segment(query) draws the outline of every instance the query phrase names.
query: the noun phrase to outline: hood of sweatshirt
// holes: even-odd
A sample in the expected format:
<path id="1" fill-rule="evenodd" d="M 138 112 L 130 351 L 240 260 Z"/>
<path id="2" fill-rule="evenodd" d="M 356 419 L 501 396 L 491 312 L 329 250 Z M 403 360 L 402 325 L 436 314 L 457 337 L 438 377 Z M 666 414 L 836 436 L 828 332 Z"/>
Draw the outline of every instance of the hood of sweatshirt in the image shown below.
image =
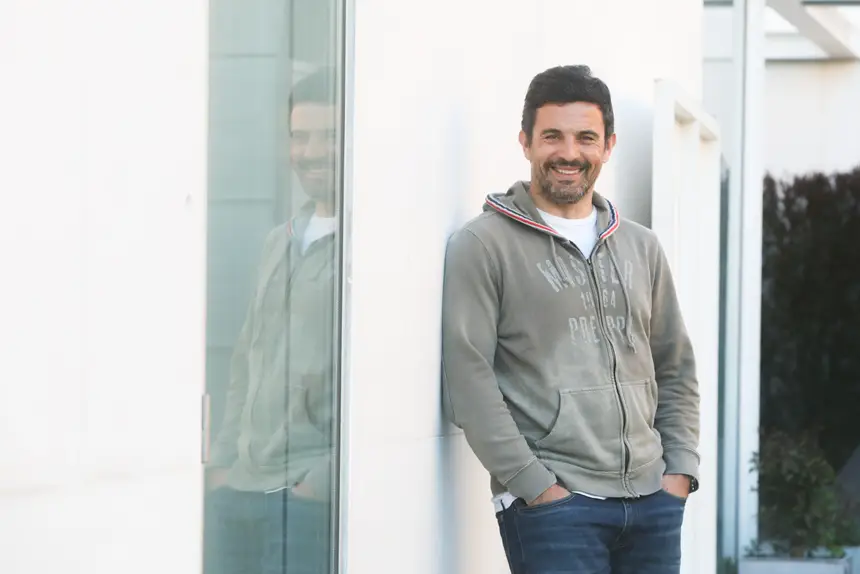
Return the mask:
<path id="1" fill-rule="evenodd" d="M 337 290 L 337 260 L 335 234 L 323 235 L 304 249 L 303 243 L 313 212 L 313 205 L 306 205 L 296 217 L 271 231 L 265 242 L 244 324 L 231 360 L 230 387 L 226 399 L 224 420 L 212 445 L 210 466 L 230 468 L 229 486 L 242 491 L 265 491 L 293 485 L 298 482 L 313 483 L 315 493 L 328 493 L 332 458 L 331 406 L 336 386 L 334 367 L 331 357 L 335 308 L 332 304 Z"/>
<path id="2" fill-rule="evenodd" d="M 511 186 L 507 192 L 488 195 L 484 206 L 484 211 L 495 211 L 536 230 L 558 238 L 564 241 L 564 237 L 559 234 L 550 226 L 543 221 L 529 193 L 529 183 L 520 181 Z M 598 223 L 598 240 L 602 241 L 610 236 L 619 228 L 621 221 L 617 209 L 609 200 L 594 192 L 592 196 L 592 203 L 597 211 Z"/>

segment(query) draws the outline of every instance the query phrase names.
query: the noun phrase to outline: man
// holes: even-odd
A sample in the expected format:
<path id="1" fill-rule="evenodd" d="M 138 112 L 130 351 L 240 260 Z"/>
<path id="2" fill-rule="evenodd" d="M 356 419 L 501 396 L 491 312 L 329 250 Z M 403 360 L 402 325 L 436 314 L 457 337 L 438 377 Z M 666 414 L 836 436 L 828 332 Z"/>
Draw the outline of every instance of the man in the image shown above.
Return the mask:
<path id="1" fill-rule="evenodd" d="M 337 118 L 332 82 L 336 77 L 331 70 L 323 69 L 300 81 L 293 89 L 288 108 L 290 163 L 310 201 L 292 221 L 271 231 L 265 243 L 257 283 L 233 357 L 224 420 L 213 446 L 207 470 L 207 574 L 329 574 L 334 392 L 334 323 L 336 283 L 335 203 L 336 141 L 334 136 Z"/>
<path id="2" fill-rule="evenodd" d="M 614 119 L 609 89 L 583 65 L 548 69 L 533 79 L 526 95 L 519 141 L 531 167 L 531 181 L 515 183 L 506 193 L 488 196 L 483 213 L 451 237 L 446 258 L 443 318 L 443 375 L 447 410 L 490 475 L 504 548 L 513 574 L 678 574 L 680 563 L 680 535 L 686 496 L 696 488 L 699 402 L 693 353 L 680 312 L 667 260 L 652 231 L 620 217 L 615 206 L 593 189 L 615 146 Z"/>

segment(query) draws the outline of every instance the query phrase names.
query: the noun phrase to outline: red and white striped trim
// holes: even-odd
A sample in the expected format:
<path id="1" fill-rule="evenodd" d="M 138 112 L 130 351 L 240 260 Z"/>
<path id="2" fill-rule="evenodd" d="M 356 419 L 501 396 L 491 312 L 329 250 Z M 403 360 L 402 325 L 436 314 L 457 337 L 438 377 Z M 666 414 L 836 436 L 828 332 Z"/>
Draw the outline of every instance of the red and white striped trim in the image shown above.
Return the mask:
<path id="1" fill-rule="evenodd" d="M 559 233 L 549 226 L 541 224 L 533 220 L 525 214 L 514 210 L 506 206 L 497 199 L 491 196 L 487 196 L 486 202 L 492 209 L 515 220 L 538 230 L 565 239 Z M 616 231 L 620 225 L 620 218 L 616 208 L 609 200 L 605 200 L 609 208 L 610 216 L 608 226 L 598 236 L 599 240 L 606 239 Z"/>

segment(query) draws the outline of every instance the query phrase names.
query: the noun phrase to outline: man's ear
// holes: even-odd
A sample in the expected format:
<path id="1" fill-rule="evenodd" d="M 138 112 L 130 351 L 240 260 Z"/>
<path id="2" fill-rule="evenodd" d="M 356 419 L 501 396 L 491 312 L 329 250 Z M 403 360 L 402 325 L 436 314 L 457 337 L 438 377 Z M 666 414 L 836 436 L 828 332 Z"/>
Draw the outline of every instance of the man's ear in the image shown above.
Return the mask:
<path id="1" fill-rule="evenodd" d="M 607 163 L 611 156 L 617 141 L 617 137 L 615 133 L 614 133 L 607 139 L 602 159 L 603 163 Z"/>
<path id="2" fill-rule="evenodd" d="M 531 162 L 530 154 L 531 156 L 530 149 L 530 145 L 527 134 L 521 130 L 519 134 L 519 142 L 523 150 L 524 157 Z"/>

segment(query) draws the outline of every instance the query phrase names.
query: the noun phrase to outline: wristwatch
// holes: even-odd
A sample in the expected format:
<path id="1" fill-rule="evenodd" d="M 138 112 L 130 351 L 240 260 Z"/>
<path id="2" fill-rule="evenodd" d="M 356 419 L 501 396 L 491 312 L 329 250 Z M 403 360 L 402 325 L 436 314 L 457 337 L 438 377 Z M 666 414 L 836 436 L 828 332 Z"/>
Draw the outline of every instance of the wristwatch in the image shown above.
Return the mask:
<path id="1" fill-rule="evenodd" d="M 688 477 L 690 480 L 690 492 L 691 494 L 699 490 L 699 483 L 697 479 L 693 477 L 688 475 Z"/>

